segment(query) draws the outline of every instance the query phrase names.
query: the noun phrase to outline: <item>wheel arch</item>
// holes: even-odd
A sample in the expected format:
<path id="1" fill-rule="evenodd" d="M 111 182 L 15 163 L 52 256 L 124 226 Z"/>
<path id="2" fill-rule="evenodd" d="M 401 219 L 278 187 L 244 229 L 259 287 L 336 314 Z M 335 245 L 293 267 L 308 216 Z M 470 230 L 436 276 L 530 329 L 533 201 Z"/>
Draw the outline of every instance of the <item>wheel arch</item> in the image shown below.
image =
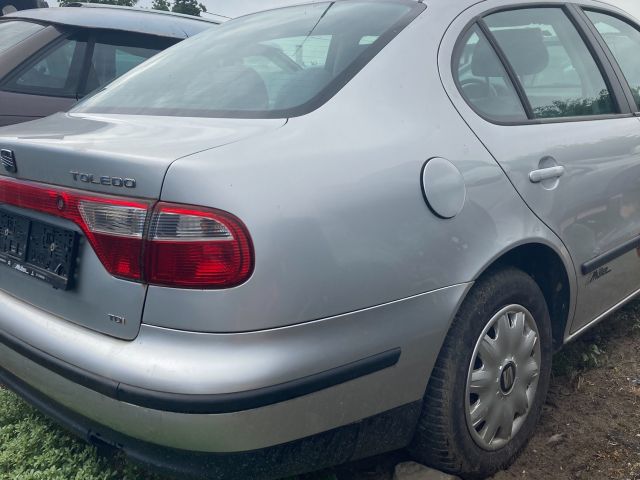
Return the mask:
<path id="1" fill-rule="evenodd" d="M 541 289 L 548 307 L 551 320 L 554 349 L 559 349 L 564 343 L 567 330 L 573 316 L 575 304 L 574 300 L 576 295 L 575 274 L 571 265 L 567 265 L 563 257 L 556 249 L 545 242 L 536 241 L 515 246 L 501 253 L 494 259 L 477 275 L 476 280 L 490 274 L 498 269 L 509 266 L 517 268 L 531 276 Z"/>

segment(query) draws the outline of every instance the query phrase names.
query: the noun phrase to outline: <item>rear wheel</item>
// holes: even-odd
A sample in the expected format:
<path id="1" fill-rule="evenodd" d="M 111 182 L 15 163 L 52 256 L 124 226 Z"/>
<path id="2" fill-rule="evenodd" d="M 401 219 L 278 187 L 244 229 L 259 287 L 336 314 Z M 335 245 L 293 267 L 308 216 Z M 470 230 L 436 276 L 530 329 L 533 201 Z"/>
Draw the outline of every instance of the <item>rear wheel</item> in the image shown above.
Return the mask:
<path id="1" fill-rule="evenodd" d="M 548 388 L 552 353 L 551 325 L 544 296 L 533 279 L 525 273 L 514 268 L 506 268 L 480 279 L 470 292 L 460 309 L 446 338 L 428 385 L 422 414 L 411 450 L 417 459 L 429 465 L 468 479 L 484 478 L 508 466 L 527 443 L 540 416 Z"/>

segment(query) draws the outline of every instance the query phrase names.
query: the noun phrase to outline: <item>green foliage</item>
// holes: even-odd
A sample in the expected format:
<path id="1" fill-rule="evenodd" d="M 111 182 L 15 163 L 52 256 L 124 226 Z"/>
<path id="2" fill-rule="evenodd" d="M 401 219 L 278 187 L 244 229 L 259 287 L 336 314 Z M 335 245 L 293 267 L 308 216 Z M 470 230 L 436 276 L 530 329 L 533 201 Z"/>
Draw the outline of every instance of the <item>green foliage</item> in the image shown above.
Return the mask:
<path id="1" fill-rule="evenodd" d="M 206 7 L 202 4 L 197 2 L 197 0 L 175 0 L 173 5 L 171 11 L 178 13 L 196 16 L 200 16 L 200 12 L 206 12 Z"/>
<path id="2" fill-rule="evenodd" d="M 596 343 L 590 345 L 586 351 L 582 353 L 582 362 L 585 368 L 594 368 L 602 366 L 606 362 L 608 357 L 604 351 L 600 349 L 600 348 Z"/>
<path id="3" fill-rule="evenodd" d="M 171 7 L 171 6 L 168 0 L 154 0 L 152 5 L 152 9 L 160 10 L 165 11 L 170 11 Z"/>
<path id="4" fill-rule="evenodd" d="M 119 455 L 108 457 L 99 455 L 96 449 L 69 434 L 56 424 L 38 412 L 0 384 L 0 480 L 170 480 L 166 477 L 150 473 L 143 468 L 129 462 L 123 457 Z M 306 476 L 306 480 L 335 480 L 335 476 L 327 474 L 320 476 Z M 299 480 L 298 476 L 288 480 Z"/>
<path id="5" fill-rule="evenodd" d="M 68 435 L 59 427 L 44 417 L 0 385 L 0 480 L 156 480 L 160 478 L 149 474 L 118 457 L 115 463 L 106 458 L 99 456 L 94 448 Z"/>
<path id="6" fill-rule="evenodd" d="M 607 90 L 603 90 L 597 98 L 581 98 L 564 101 L 559 100 L 552 102 L 552 104 L 534 108 L 534 113 L 537 118 L 553 118 L 595 115 L 614 111 L 611 96 Z"/>
<path id="7" fill-rule="evenodd" d="M 82 1 L 90 3 L 106 4 L 111 5 L 124 6 L 131 7 L 137 4 L 138 0 L 60 0 L 60 5 L 62 6 L 79 1 Z"/>

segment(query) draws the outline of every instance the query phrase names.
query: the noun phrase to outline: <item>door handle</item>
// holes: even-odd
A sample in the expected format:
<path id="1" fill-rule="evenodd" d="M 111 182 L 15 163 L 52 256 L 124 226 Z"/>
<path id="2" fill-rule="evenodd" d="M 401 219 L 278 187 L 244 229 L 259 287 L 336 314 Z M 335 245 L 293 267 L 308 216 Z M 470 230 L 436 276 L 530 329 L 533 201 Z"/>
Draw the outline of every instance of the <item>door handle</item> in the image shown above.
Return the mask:
<path id="1" fill-rule="evenodd" d="M 551 179 L 555 179 L 561 177 L 565 172 L 565 168 L 562 166 L 552 166 L 554 167 L 545 168 L 534 170 L 529 173 L 529 178 L 532 183 L 539 183 Z"/>

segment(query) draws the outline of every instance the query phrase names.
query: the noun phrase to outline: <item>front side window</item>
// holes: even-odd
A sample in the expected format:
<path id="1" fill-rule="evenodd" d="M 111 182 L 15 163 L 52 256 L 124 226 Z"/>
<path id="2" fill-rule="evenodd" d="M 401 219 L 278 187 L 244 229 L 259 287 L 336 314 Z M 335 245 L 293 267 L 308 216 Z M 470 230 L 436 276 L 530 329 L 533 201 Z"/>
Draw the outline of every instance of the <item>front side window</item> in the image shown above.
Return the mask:
<path id="1" fill-rule="evenodd" d="M 634 96 L 637 105 L 640 106 L 640 32 L 636 27 L 625 21 L 611 15 L 594 11 L 587 11 L 585 12 L 607 44 L 619 65 L 625 77 Z"/>
<path id="2" fill-rule="evenodd" d="M 83 112 L 189 116 L 273 118 L 301 115 L 315 109 L 335 93 L 424 7 L 416 2 L 401 0 L 376 1 L 359 0 L 347 2 L 330 2 L 284 8 L 256 14 L 234 20 L 187 40 L 160 54 L 80 104 L 73 110 Z"/>
<path id="3" fill-rule="evenodd" d="M 86 46 L 86 41 L 72 38 L 67 38 L 48 49 L 32 63 L 11 77 L 2 88 L 12 92 L 55 96 L 76 97 Z"/>
<path id="4" fill-rule="evenodd" d="M 561 8 L 530 8 L 499 12 L 488 16 L 484 20 L 511 65 L 521 84 L 531 107 L 534 118 L 555 118 L 599 115 L 616 113 L 612 96 L 597 64 L 576 28 Z"/>
<path id="5" fill-rule="evenodd" d="M 0 21 L 0 53 L 4 52 L 42 30 L 46 27 L 36 23 L 14 20 L 8 21 Z"/>
<path id="6" fill-rule="evenodd" d="M 454 66 L 457 70 L 457 82 L 464 97 L 479 113 L 493 120 L 509 122 L 526 120 L 527 116 L 514 87 L 503 65 L 487 39 L 477 26 L 473 26 L 465 35 L 459 46 L 455 57 Z"/>

